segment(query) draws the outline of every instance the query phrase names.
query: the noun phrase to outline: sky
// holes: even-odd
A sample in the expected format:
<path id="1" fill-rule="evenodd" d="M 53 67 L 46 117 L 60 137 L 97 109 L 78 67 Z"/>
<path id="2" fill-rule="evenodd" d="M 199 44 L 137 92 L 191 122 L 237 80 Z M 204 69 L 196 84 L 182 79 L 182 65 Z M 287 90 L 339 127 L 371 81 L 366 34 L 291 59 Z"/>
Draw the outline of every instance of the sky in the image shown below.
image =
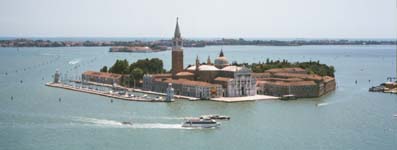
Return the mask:
<path id="1" fill-rule="evenodd" d="M 175 26 L 176 17 L 179 17 L 181 31 L 183 37 L 192 38 L 212 38 L 216 37 L 229 38 L 361 38 L 397 38 L 397 0 L 0 0 L 0 37 L 172 37 Z"/>

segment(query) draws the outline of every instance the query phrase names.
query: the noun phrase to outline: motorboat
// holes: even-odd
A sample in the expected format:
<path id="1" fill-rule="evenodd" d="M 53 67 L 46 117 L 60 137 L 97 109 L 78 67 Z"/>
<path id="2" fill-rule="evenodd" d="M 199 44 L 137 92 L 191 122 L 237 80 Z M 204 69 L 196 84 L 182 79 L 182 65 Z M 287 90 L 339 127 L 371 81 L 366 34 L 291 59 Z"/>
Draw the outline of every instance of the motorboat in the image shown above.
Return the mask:
<path id="1" fill-rule="evenodd" d="M 208 119 L 223 120 L 230 120 L 230 117 L 229 116 L 225 116 L 214 114 L 210 115 L 206 115 L 200 116 L 200 119 Z"/>
<path id="2" fill-rule="evenodd" d="M 123 125 L 132 125 L 132 122 L 124 121 L 120 123 Z"/>
<path id="3" fill-rule="evenodd" d="M 292 94 L 287 94 L 289 95 L 284 95 L 279 99 L 282 100 L 295 100 L 298 98 L 296 96 Z"/>
<path id="4" fill-rule="evenodd" d="M 213 119 L 209 119 L 207 118 L 203 119 L 197 118 L 193 118 L 195 119 L 188 119 L 183 122 L 182 127 L 186 127 L 201 128 L 212 128 L 220 126 L 220 123 L 219 123 Z"/>
<path id="5" fill-rule="evenodd" d="M 154 98 L 154 100 L 159 101 L 163 100 L 163 97 L 159 96 L 158 96 Z"/>

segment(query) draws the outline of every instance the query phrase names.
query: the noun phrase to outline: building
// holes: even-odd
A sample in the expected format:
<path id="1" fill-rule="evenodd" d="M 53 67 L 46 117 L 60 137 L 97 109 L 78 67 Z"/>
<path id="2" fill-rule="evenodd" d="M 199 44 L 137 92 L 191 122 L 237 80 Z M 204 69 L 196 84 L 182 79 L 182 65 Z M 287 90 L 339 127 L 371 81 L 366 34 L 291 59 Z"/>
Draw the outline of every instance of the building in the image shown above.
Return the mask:
<path id="1" fill-rule="evenodd" d="M 173 39 L 172 56 L 172 68 L 170 74 L 146 74 L 143 78 L 143 89 L 159 92 L 166 93 L 171 83 L 175 94 L 180 95 L 195 97 L 203 99 L 208 99 L 216 97 L 234 97 L 253 96 L 257 94 L 263 94 L 277 96 L 281 96 L 289 94 L 293 94 L 299 97 L 317 97 L 328 93 L 334 90 L 336 85 L 334 78 L 327 76 L 323 77 L 318 75 L 309 74 L 305 69 L 299 68 L 281 68 L 271 69 L 261 73 L 254 73 L 249 69 L 244 66 L 240 66 L 230 65 L 222 49 L 221 49 L 218 57 L 212 63 L 209 55 L 206 63 L 200 63 L 198 56 L 193 64 L 184 69 L 183 66 L 183 41 L 181 37 L 178 20 L 177 21 Z"/>
<path id="2" fill-rule="evenodd" d="M 172 69 L 171 67 L 172 74 L 173 79 L 177 79 L 176 74 L 183 71 L 183 42 L 180 31 L 179 27 L 178 18 L 177 19 L 176 26 L 173 39 L 172 56 Z"/>
<path id="3" fill-rule="evenodd" d="M 336 84 L 334 77 L 325 76 L 321 76 L 314 74 L 308 74 L 304 69 L 300 68 L 278 68 L 276 69 L 272 69 L 268 70 L 263 73 L 259 73 L 254 75 L 258 81 L 257 84 L 257 93 L 260 94 L 270 95 L 277 96 L 281 96 L 291 94 L 295 95 L 297 97 L 303 98 L 314 97 L 318 97 L 326 94 L 330 92 L 335 90 Z"/>
<path id="4" fill-rule="evenodd" d="M 183 41 L 181 37 L 178 20 L 177 19 L 176 27 L 173 39 L 172 56 L 172 65 L 171 74 L 158 74 L 144 75 L 143 82 L 143 88 L 146 90 L 150 90 L 165 93 L 168 83 L 172 83 L 173 88 L 176 95 L 190 96 L 204 99 L 208 99 L 214 97 L 219 97 L 223 96 L 228 97 L 251 96 L 256 95 L 256 80 L 251 75 L 252 71 L 245 67 L 243 67 L 230 65 L 222 50 L 221 50 L 219 55 L 215 60 L 213 65 L 209 56 L 208 55 L 207 63 L 200 64 L 198 57 L 198 55 L 193 66 L 190 66 L 184 69 L 183 66 Z"/>
<path id="5" fill-rule="evenodd" d="M 53 83 L 60 83 L 61 81 L 61 76 L 59 71 L 57 69 L 56 72 L 54 75 L 54 79 Z"/>
<path id="6" fill-rule="evenodd" d="M 117 74 L 105 72 L 85 71 L 82 75 L 82 82 L 87 82 L 85 81 L 94 82 L 100 83 L 113 85 L 115 83 L 120 85 L 123 76 L 121 74 Z"/>
<path id="7" fill-rule="evenodd" d="M 174 94 L 200 98 L 203 99 L 209 99 L 215 97 L 221 97 L 222 87 L 221 85 L 217 84 L 213 84 L 206 82 L 183 79 L 162 78 L 154 75 L 155 76 L 146 74 L 143 78 L 144 82 L 143 87 L 146 90 L 155 91 L 157 92 L 166 93 L 169 86 L 167 86 L 171 83 L 174 90 Z"/>

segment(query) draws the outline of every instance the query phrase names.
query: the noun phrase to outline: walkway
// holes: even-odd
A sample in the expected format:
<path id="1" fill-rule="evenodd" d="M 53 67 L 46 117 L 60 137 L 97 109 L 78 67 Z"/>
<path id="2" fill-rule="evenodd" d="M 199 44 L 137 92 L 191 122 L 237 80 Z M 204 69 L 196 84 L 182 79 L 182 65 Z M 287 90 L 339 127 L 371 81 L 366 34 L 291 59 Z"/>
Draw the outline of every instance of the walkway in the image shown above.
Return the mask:
<path id="1" fill-rule="evenodd" d="M 265 95 L 256 95 L 254 96 L 235 97 L 224 97 L 216 98 L 212 98 L 209 100 L 224 102 L 242 102 L 249 101 L 266 100 L 277 100 L 280 98 L 278 97 L 271 96 Z"/>

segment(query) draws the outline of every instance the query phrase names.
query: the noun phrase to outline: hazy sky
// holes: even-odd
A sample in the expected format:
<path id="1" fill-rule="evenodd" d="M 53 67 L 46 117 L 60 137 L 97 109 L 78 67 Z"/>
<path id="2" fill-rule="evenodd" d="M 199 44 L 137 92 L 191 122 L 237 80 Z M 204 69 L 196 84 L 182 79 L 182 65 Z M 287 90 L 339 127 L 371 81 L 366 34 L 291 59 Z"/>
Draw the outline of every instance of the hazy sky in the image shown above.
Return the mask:
<path id="1" fill-rule="evenodd" d="M 73 37 L 172 37 L 176 19 L 179 15 L 182 37 L 223 37 L 266 38 L 397 38 L 397 7 L 396 0 L 0 0 L 0 36 Z"/>

